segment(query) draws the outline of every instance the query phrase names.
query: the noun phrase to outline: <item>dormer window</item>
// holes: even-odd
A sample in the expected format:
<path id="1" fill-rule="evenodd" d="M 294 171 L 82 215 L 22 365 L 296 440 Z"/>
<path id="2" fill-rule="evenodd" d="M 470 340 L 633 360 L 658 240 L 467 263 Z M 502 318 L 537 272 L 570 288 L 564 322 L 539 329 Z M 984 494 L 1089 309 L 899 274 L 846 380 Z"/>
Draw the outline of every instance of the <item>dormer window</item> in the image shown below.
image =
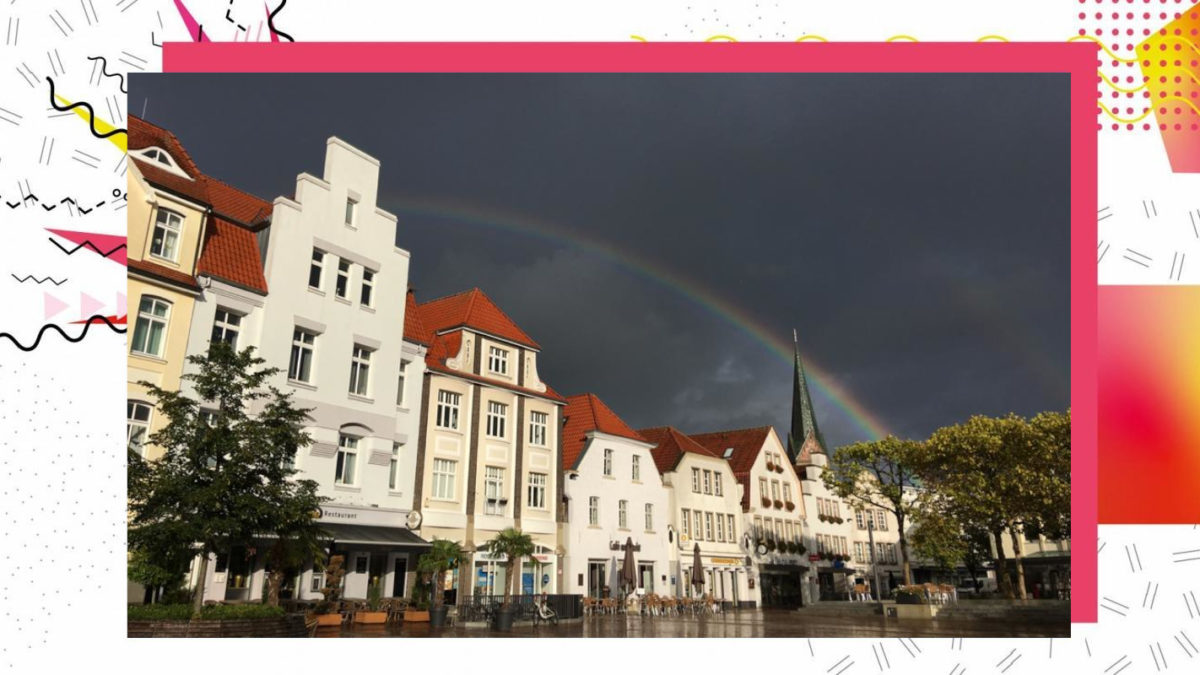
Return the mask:
<path id="1" fill-rule="evenodd" d="M 169 153 L 160 147 L 156 146 L 137 150 L 131 150 L 129 154 L 152 163 L 156 166 L 161 169 L 190 180 L 192 179 L 178 164 Z"/>
<path id="2" fill-rule="evenodd" d="M 489 371 L 495 374 L 503 375 L 507 375 L 508 351 L 497 347 L 491 346 L 489 349 Z"/>

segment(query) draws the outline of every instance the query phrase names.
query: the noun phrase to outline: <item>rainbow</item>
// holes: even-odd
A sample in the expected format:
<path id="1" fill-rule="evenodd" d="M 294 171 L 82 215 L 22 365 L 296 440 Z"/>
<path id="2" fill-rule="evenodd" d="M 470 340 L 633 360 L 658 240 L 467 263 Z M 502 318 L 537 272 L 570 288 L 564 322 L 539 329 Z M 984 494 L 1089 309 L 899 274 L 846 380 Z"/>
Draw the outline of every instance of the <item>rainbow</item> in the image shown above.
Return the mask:
<path id="1" fill-rule="evenodd" d="M 618 249 L 611 243 L 526 216 L 507 215 L 459 204 L 391 195 L 387 200 L 394 211 L 504 230 L 560 244 L 564 243 L 599 257 L 638 276 L 673 290 L 704 310 L 729 323 L 761 344 L 790 367 L 793 357 L 793 345 L 775 334 L 759 320 L 737 305 L 704 288 L 697 282 L 667 268 L 661 263 L 634 252 Z M 804 357 L 805 372 L 813 387 L 871 440 L 882 438 L 889 433 L 887 426 L 849 391 L 837 383 L 836 378 L 809 357 Z"/>

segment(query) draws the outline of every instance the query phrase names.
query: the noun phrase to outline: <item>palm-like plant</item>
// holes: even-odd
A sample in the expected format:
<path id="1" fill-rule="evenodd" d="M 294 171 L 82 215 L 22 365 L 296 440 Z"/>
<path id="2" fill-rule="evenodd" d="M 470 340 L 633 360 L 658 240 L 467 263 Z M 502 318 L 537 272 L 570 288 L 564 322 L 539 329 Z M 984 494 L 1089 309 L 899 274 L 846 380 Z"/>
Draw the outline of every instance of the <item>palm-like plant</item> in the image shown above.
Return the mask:
<path id="1" fill-rule="evenodd" d="M 502 555 L 506 557 L 506 578 L 503 606 L 507 608 L 510 604 L 511 590 L 515 577 L 516 566 L 519 560 L 532 555 L 535 551 L 535 544 L 530 536 L 515 528 L 506 528 L 479 548 L 488 552 L 494 558 Z"/>
<path id="2" fill-rule="evenodd" d="M 457 566 L 463 557 L 463 550 L 458 542 L 434 537 L 432 541 L 430 550 L 421 556 L 418 561 L 418 572 L 434 575 L 432 607 L 441 607 L 443 603 L 443 593 L 437 592 L 444 587 L 444 578 L 447 571 Z"/>

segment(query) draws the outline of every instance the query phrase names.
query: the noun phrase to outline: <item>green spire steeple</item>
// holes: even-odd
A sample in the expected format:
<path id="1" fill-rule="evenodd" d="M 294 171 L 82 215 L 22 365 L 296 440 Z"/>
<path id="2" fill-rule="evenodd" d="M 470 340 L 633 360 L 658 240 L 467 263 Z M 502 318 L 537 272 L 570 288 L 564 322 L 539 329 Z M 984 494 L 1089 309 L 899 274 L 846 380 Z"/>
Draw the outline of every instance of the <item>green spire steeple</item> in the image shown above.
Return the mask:
<path id="1" fill-rule="evenodd" d="M 788 451 L 794 463 L 804 443 L 811 437 L 815 438 L 823 453 L 826 449 L 825 441 L 819 429 L 798 347 L 798 338 L 795 330 L 793 330 L 794 348 L 794 372 L 791 429 L 788 435 Z"/>

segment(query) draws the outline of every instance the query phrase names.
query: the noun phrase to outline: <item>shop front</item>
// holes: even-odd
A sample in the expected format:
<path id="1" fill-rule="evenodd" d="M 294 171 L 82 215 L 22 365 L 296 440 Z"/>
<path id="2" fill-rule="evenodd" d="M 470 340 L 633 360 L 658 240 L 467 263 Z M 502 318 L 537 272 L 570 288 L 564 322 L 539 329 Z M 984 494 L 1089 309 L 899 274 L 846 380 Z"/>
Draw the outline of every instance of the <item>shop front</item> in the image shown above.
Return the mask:
<path id="1" fill-rule="evenodd" d="M 679 590 L 684 595 L 698 596 L 702 594 L 708 594 L 721 604 L 723 609 L 750 608 L 757 606 L 756 595 L 754 591 L 755 580 L 744 558 L 736 557 L 702 555 L 701 562 L 703 566 L 704 586 L 700 590 L 685 581 L 692 579 L 692 568 L 690 557 L 680 561 L 680 579 Z"/>
<path id="2" fill-rule="evenodd" d="M 509 586 L 507 563 L 507 557 L 503 555 L 493 555 L 486 551 L 476 551 L 472 557 L 471 594 L 475 596 L 502 596 L 508 587 L 510 592 L 521 595 L 552 594 L 556 593 L 557 557 L 553 550 L 537 544 L 534 554 L 522 560 L 520 565 L 519 582 L 514 588 Z"/>
<path id="3" fill-rule="evenodd" d="M 366 599 L 372 586 L 379 586 L 381 598 L 409 597 L 414 583 L 418 559 L 431 545 L 405 526 L 405 512 L 326 504 L 321 507 L 318 522 L 328 542 L 328 556 L 339 555 L 344 556 L 342 596 L 347 599 Z M 301 574 L 302 598 L 308 600 L 323 598 L 321 590 L 326 584 L 321 565 L 313 564 Z"/>
<path id="4" fill-rule="evenodd" d="M 762 564 L 759 568 L 762 602 L 764 608 L 795 609 L 804 605 L 804 576 L 808 568 L 798 564 Z"/>

